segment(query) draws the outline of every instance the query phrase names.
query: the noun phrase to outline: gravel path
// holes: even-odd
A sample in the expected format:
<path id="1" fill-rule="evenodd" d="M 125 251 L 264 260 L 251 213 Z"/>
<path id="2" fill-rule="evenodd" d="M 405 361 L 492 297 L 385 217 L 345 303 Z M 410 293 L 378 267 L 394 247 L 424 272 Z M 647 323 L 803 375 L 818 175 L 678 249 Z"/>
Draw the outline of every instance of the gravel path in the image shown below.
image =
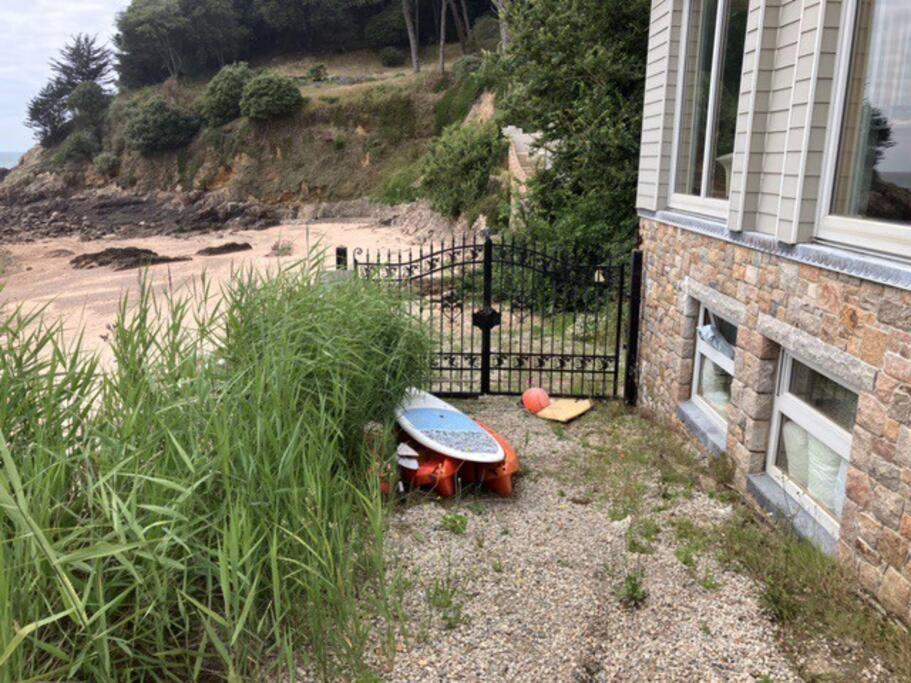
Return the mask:
<path id="1" fill-rule="evenodd" d="M 578 470 L 603 436 L 607 409 L 601 408 L 563 430 L 520 411 L 514 399 L 490 398 L 461 405 L 467 411 L 496 428 L 517 447 L 524 473 L 511 500 L 470 491 L 457 500 L 444 502 L 422 497 L 394 513 L 388 538 L 389 557 L 405 579 L 404 607 L 408 633 L 392 666 L 375 663 L 384 681 L 461 681 L 756 680 L 766 676 L 775 681 L 799 680 L 776 640 L 775 628 L 759 607 L 757 589 L 748 578 L 725 570 L 706 555 L 698 556 L 696 566 L 688 569 L 674 554 L 679 545 L 673 526 L 681 518 L 704 522 L 731 514 L 731 508 L 699 492 L 668 501 L 647 481 L 641 511 L 660 528 L 647 553 L 629 553 L 627 538 L 631 519 L 611 519 L 610 507 L 595 495 L 592 480 L 566 474 Z M 641 572 L 648 597 L 638 610 L 620 604 L 617 588 L 628 574 Z"/>

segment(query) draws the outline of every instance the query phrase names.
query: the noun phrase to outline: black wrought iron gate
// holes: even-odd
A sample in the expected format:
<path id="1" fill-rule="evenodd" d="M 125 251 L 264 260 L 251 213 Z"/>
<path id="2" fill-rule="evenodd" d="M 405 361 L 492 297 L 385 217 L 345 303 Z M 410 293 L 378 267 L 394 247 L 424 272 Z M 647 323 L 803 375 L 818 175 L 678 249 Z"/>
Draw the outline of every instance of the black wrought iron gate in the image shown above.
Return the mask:
<path id="1" fill-rule="evenodd" d="M 400 286 L 403 304 L 431 330 L 437 341 L 431 390 L 443 396 L 471 396 L 481 394 L 519 394 L 531 386 L 541 386 L 554 396 L 635 399 L 642 258 L 641 251 L 619 255 L 574 248 L 556 248 L 518 240 L 488 239 L 456 240 L 400 251 L 353 250 L 353 268 L 359 276 L 393 281 Z M 338 248 L 337 268 L 348 267 L 348 249 Z"/>

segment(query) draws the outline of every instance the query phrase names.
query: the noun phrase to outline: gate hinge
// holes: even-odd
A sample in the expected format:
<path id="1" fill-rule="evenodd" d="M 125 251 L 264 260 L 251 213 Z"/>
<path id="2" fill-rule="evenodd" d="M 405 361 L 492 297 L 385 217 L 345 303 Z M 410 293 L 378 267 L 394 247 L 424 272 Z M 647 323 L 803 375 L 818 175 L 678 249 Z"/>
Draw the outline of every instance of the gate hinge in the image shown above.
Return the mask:
<path id="1" fill-rule="evenodd" d="M 473 325 L 482 330 L 489 330 L 501 324 L 502 317 L 500 312 L 491 308 L 487 308 L 473 313 Z"/>

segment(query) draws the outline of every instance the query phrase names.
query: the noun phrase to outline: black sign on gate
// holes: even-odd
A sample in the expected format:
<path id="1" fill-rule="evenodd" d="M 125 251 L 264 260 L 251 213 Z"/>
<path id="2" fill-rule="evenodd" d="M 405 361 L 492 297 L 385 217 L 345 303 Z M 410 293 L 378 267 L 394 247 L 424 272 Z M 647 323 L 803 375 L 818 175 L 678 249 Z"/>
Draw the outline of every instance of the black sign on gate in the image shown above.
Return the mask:
<path id="1" fill-rule="evenodd" d="M 641 251 L 619 255 L 576 248 L 553 247 L 519 239 L 500 240 L 486 239 L 466 238 L 397 251 L 353 250 L 353 268 L 359 276 L 394 282 L 399 286 L 403 305 L 429 329 L 436 341 L 431 391 L 443 396 L 475 396 L 481 394 L 520 394 L 531 386 L 541 386 L 553 396 L 635 399 L 636 361 L 642 262 Z M 335 266 L 340 269 L 348 267 L 348 249 L 338 248 Z"/>

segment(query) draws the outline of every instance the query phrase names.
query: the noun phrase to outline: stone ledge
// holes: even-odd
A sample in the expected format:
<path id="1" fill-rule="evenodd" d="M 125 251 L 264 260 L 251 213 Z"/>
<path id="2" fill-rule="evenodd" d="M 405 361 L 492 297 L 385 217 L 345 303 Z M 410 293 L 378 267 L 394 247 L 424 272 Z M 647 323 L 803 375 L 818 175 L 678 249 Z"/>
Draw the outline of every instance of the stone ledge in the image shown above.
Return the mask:
<path id="1" fill-rule="evenodd" d="M 726 451 L 726 434 L 720 430 L 716 425 L 693 401 L 689 400 L 678 404 L 677 416 L 686 427 L 689 432 L 694 435 L 699 442 L 708 449 L 711 454 L 717 457 L 723 455 Z"/>
<path id="2" fill-rule="evenodd" d="M 683 290 L 686 295 L 697 300 L 711 309 L 723 318 L 739 326 L 743 326 L 746 322 L 747 316 L 747 306 L 736 299 L 723 294 L 712 288 L 688 276 L 684 279 Z"/>
<path id="3" fill-rule="evenodd" d="M 838 539 L 831 534 L 808 513 L 767 473 L 747 475 L 747 493 L 765 510 L 772 513 L 778 518 L 788 522 L 799 536 L 811 543 L 828 555 L 833 556 L 837 555 Z"/>
<path id="4" fill-rule="evenodd" d="M 875 384 L 877 369 L 861 360 L 846 352 L 822 342 L 819 338 L 781 321 L 766 314 L 760 314 L 756 331 L 778 344 L 792 356 L 806 363 L 817 366 L 856 392 L 873 392 Z"/>

